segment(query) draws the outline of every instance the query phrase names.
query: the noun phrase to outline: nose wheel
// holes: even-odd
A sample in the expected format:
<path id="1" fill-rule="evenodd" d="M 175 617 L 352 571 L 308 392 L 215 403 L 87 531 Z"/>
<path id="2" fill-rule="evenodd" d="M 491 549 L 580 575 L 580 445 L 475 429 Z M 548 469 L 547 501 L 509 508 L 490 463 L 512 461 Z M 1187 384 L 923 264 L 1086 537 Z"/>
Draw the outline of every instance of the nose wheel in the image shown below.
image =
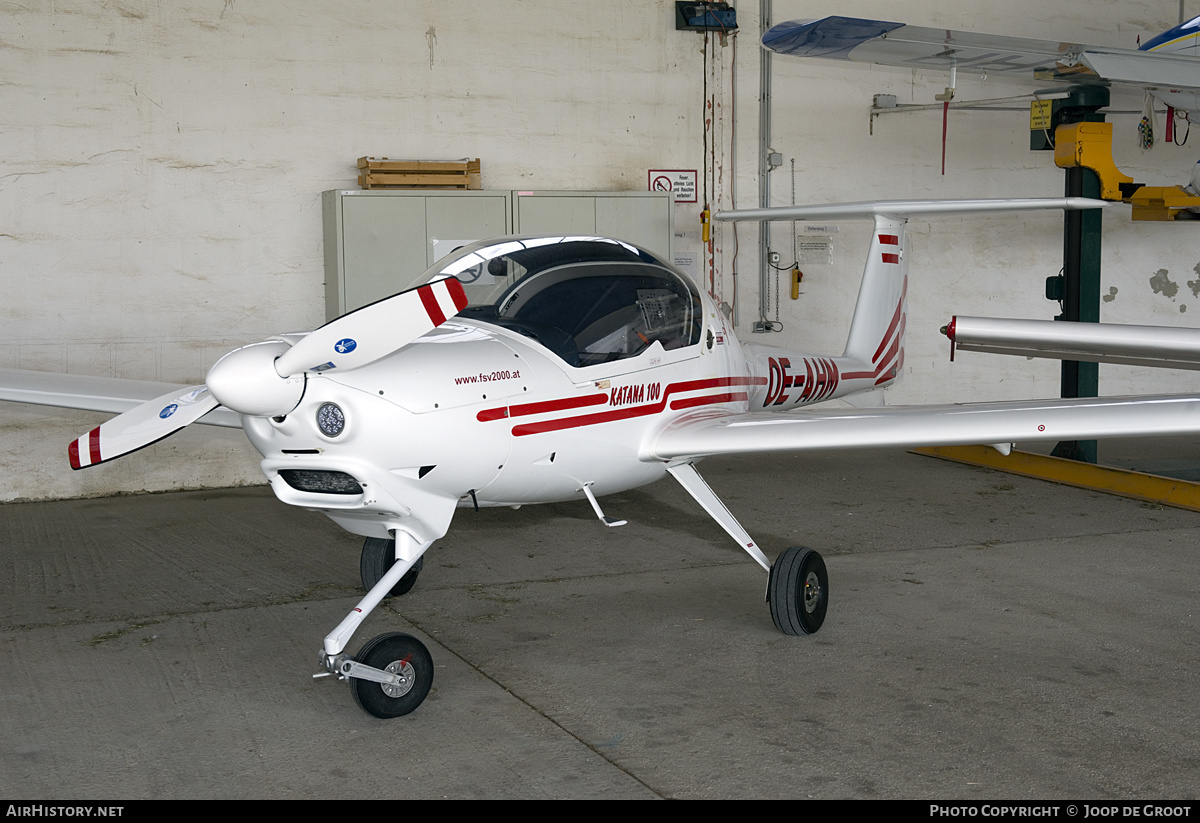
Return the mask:
<path id="1" fill-rule="evenodd" d="M 387 633 L 374 638 L 364 645 L 355 659 L 356 663 L 376 672 L 357 670 L 352 666 L 346 670 L 352 673 L 350 679 L 352 693 L 357 704 L 365 711 L 378 718 L 387 719 L 403 716 L 415 710 L 427 696 L 432 686 L 434 672 L 432 657 L 423 643 L 410 635 L 399 633 Z"/>
<path id="2" fill-rule="evenodd" d="M 780 554 L 770 571 L 767 597 L 774 623 L 781 632 L 790 635 L 813 634 L 821 628 L 827 611 L 829 590 L 828 577 L 824 561 L 819 552 L 803 547 L 791 547 Z"/>
<path id="3" fill-rule="evenodd" d="M 363 585 L 369 591 L 379 582 L 396 561 L 395 539 L 366 538 L 362 550 L 360 564 L 360 574 Z M 412 589 L 423 566 L 423 555 L 414 565 L 385 596 L 390 597 L 403 595 Z"/>

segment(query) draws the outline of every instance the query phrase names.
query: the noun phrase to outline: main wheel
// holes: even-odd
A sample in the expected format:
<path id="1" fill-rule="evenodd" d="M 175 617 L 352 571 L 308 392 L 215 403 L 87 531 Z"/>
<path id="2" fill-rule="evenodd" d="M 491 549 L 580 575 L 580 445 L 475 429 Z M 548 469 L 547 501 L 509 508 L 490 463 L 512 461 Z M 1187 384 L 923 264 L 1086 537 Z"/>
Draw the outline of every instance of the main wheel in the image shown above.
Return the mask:
<path id="1" fill-rule="evenodd" d="M 791 547 L 780 554 L 770 571 L 768 586 L 768 599 L 773 620 L 778 629 L 788 635 L 812 634 L 819 630 L 824 620 L 828 605 L 829 587 L 826 566 L 820 554 L 814 550 L 802 547 Z"/>
<path id="2" fill-rule="evenodd" d="M 395 539 L 366 538 L 362 550 L 360 565 L 361 581 L 368 591 L 385 575 L 395 562 Z M 423 566 L 423 555 L 389 592 L 388 596 L 397 596 L 405 594 L 412 589 Z"/>
<path id="3" fill-rule="evenodd" d="M 363 710 L 376 717 L 386 719 L 402 716 L 414 711 L 425 699 L 432 686 L 434 671 L 432 657 L 424 644 L 414 637 L 401 633 L 388 633 L 375 637 L 363 646 L 356 658 L 359 663 L 399 675 L 403 680 L 396 684 L 384 684 L 357 678 L 351 678 L 351 688 L 355 701 Z"/>

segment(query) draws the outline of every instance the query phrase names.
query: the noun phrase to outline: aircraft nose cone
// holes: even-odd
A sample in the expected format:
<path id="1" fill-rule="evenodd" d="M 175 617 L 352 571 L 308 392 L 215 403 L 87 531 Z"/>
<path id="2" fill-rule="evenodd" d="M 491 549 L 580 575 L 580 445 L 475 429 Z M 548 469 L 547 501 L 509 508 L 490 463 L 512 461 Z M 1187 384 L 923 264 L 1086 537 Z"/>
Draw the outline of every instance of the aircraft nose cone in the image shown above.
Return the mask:
<path id="1" fill-rule="evenodd" d="M 222 405 L 238 413 L 253 416 L 278 416 L 288 413 L 297 406 L 304 392 L 305 378 L 303 374 L 281 377 L 275 369 L 275 360 L 291 347 L 286 343 L 281 341 L 264 341 L 239 348 L 225 355 L 212 367 L 206 379 L 207 387 Z"/>

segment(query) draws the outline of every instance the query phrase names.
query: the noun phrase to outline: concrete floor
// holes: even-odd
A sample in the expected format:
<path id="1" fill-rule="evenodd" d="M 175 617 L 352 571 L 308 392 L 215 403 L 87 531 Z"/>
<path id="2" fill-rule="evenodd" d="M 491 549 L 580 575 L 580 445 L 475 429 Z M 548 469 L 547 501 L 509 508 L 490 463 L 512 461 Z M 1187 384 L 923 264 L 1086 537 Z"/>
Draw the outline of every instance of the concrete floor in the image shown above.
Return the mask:
<path id="1" fill-rule="evenodd" d="M 358 541 L 320 516 L 286 507 L 261 488 L 0 506 L 4 572 L 0 577 L 0 636 L 7 672 L 0 690 L 0 796 L 40 799 L 227 798 L 961 798 L 965 799 L 1196 798 L 1200 781 L 1200 601 L 1200 515 L 908 454 L 856 453 L 708 461 L 701 472 L 771 556 L 792 543 L 816 547 L 827 557 L 832 593 L 828 619 L 818 635 L 794 639 L 776 633 L 763 600 L 765 576 L 671 480 L 604 500 L 607 514 L 631 521 L 619 530 L 601 527 L 584 503 L 460 513 L 448 536 L 433 547 L 414 591 L 375 612 L 350 648 L 383 631 L 408 631 L 427 642 L 437 665 L 433 693 L 413 715 L 384 722 L 360 712 L 343 683 L 313 679 L 321 639 L 358 600 Z"/>

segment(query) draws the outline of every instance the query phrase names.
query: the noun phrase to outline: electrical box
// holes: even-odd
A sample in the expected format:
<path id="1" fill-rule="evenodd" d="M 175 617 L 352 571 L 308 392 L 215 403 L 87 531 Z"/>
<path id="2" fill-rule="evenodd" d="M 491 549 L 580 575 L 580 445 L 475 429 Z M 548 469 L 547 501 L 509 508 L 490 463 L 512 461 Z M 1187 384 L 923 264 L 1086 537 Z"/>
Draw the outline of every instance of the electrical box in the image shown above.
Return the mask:
<path id="1" fill-rule="evenodd" d="M 1098 86 L 1072 86 L 1068 97 L 1061 99 L 1035 100 L 1031 103 L 1030 118 L 1030 150 L 1054 150 L 1054 135 L 1058 125 L 1084 122 L 1102 122 L 1105 116 L 1098 110 L 1109 105 L 1109 89 Z"/>
<path id="2" fill-rule="evenodd" d="M 703 2 L 698 0 L 675 2 L 676 18 L 676 30 L 730 32 L 737 30 L 736 11 L 726 2 Z"/>

